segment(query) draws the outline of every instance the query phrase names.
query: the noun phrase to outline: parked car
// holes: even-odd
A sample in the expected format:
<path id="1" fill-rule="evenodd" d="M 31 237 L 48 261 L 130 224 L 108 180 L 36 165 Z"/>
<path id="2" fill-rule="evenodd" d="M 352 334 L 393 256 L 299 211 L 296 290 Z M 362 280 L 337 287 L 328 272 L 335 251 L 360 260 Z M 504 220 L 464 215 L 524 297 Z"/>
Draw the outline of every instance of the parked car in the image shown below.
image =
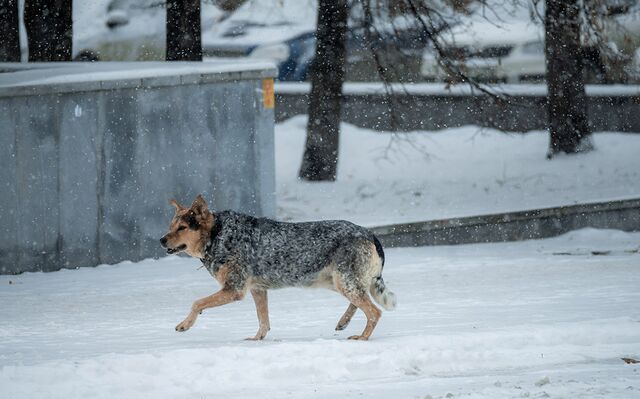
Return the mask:
<path id="1" fill-rule="evenodd" d="M 113 61 L 132 61 L 165 60 L 165 2 L 161 0 L 94 0 L 75 5 L 74 14 L 74 41 L 73 46 L 75 59 Z M 210 2 L 202 2 L 202 27 L 203 31 L 209 30 L 224 13 Z"/>
<path id="2" fill-rule="evenodd" d="M 307 73 L 307 69 L 315 47 L 314 29 L 317 13 L 313 1 L 281 0 L 277 2 L 270 0 L 253 0 L 246 2 L 226 18 L 218 21 L 203 33 L 203 52 L 206 57 L 246 57 L 271 59 L 279 66 L 279 80 L 305 80 Z"/>
<path id="3" fill-rule="evenodd" d="M 233 57 L 247 57 L 273 60 L 279 67 L 278 80 L 306 80 L 308 67 L 314 55 L 315 47 L 315 33 L 313 29 L 307 26 L 284 22 L 273 24 L 268 24 L 233 20 L 223 26 L 222 32 L 214 36 L 210 35 L 203 48 L 203 52 L 206 57 L 228 58 Z"/>
<path id="4" fill-rule="evenodd" d="M 504 82 L 513 83 L 543 80 L 546 73 L 544 43 L 544 28 L 541 23 L 533 23 L 527 12 L 521 15 L 500 18 L 500 21 L 488 21 L 482 17 L 475 16 L 453 28 L 441 37 L 441 43 L 444 48 L 444 55 L 449 61 L 458 66 L 470 77 L 482 82 Z M 613 0 L 609 6 L 609 16 L 605 18 L 603 25 L 607 35 L 611 41 L 609 45 L 628 55 L 627 65 L 605 65 L 599 50 L 589 32 L 584 32 L 582 37 L 583 47 L 583 56 L 587 81 L 597 83 L 622 81 L 626 79 L 623 69 L 628 70 L 636 47 L 640 44 L 640 7 L 636 5 L 634 0 Z M 440 66 L 432 50 L 426 50 L 423 55 L 421 73 L 426 80 L 443 81 L 452 79 Z"/>
<path id="5" fill-rule="evenodd" d="M 275 60 L 278 65 L 278 80 L 283 81 L 303 81 L 307 80 L 310 67 L 315 55 L 316 39 L 314 30 L 300 34 L 280 44 L 260 45 L 252 50 L 249 57 L 258 58 L 267 58 Z"/>
<path id="6" fill-rule="evenodd" d="M 525 22 L 498 25 L 487 21 L 483 21 L 465 25 L 460 25 L 453 28 L 447 36 L 452 38 L 451 42 L 444 47 L 445 55 L 449 61 L 459 66 L 470 77 L 480 81 L 517 83 L 523 81 L 539 80 L 543 78 L 545 73 L 545 60 L 544 56 L 543 31 L 537 26 Z M 443 81 L 448 79 L 448 75 L 439 65 L 433 51 L 429 50 L 424 52 L 421 69 L 422 74 L 427 80 Z"/>
<path id="7" fill-rule="evenodd" d="M 279 69 L 278 79 L 282 81 L 306 81 L 315 55 L 316 40 L 314 23 L 309 22 L 305 24 L 286 22 L 264 24 L 248 21 L 235 21 L 231 20 L 216 29 L 222 30 L 216 37 L 208 39 L 204 51 L 206 55 L 212 57 L 240 57 L 265 58 L 275 61 Z M 368 35 L 365 28 L 354 23 L 349 26 L 346 45 L 347 55 L 347 80 L 374 80 L 378 79 L 376 66 L 371 53 L 372 47 L 381 53 L 386 63 L 394 66 L 394 72 L 399 76 L 397 80 L 409 81 L 418 77 L 421 55 L 427 41 L 418 26 L 404 25 L 403 29 L 387 30 L 380 28 Z M 369 43 L 374 35 L 375 39 Z"/>

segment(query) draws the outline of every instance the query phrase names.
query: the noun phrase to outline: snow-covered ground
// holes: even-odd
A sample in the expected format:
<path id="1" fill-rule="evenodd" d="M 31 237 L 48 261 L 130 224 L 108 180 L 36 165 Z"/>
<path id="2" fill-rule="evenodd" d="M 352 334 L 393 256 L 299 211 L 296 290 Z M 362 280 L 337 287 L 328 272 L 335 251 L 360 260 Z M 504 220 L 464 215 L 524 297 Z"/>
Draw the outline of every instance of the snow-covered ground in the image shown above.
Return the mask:
<path id="1" fill-rule="evenodd" d="M 387 284 L 399 297 L 399 306 L 394 312 L 385 312 L 370 342 L 353 342 L 344 338 L 363 329 L 364 317 L 359 313 L 345 332 L 334 332 L 334 326 L 347 305 L 344 299 L 331 291 L 288 289 L 270 292 L 271 331 L 264 342 L 248 342 L 241 339 L 254 334 L 258 324 L 251 299 L 204 312 L 190 332 L 178 333 L 172 329 L 185 316 L 193 300 L 216 291 L 217 285 L 196 260 L 175 257 L 49 273 L 32 273 L 0 277 L 0 398 L 172 398 L 257 397 L 480 398 L 548 397 L 613 398 L 640 397 L 640 366 L 624 364 L 620 357 L 640 358 L 640 234 L 588 229 L 577 231 L 558 238 L 512 243 L 389 249 L 384 273 Z M 592 255 L 592 251 L 610 252 L 606 255 Z"/>
<path id="2" fill-rule="evenodd" d="M 363 129 L 347 124 L 342 125 L 337 182 L 330 183 L 308 183 L 297 180 L 305 138 L 306 116 L 298 116 L 276 125 L 276 176 L 278 209 L 277 216 L 283 220 L 345 219 L 367 226 L 476 215 L 619 199 L 640 197 L 640 134 L 600 132 L 593 135 L 596 150 L 586 154 L 546 159 L 548 132 L 507 133 L 471 126 L 431 132 L 389 133 Z"/>

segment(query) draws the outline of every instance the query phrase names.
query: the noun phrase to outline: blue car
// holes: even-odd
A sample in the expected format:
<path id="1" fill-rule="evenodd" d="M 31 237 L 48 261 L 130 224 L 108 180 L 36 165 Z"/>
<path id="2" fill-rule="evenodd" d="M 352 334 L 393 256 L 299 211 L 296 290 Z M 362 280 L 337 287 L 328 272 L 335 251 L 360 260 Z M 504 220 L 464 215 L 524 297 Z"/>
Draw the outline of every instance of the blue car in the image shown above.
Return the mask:
<path id="1" fill-rule="evenodd" d="M 312 61 L 315 55 L 316 39 L 315 32 L 307 32 L 291 39 L 285 42 L 289 49 L 289 56 L 279 64 L 279 69 L 278 80 L 283 81 L 306 81 L 308 78 L 308 72 Z"/>
<path id="2" fill-rule="evenodd" d="M 306 81 L 309 67 L 315 52 L 315 33 L 312 27 L 284 23 L 267 25 L 251 22 L 235 21 L 218 36 L 214 38 L 203 38 L 203 50 L 205 57 L 227 58 L 232 57 L 246 57 L 268 59 L 275 61 L 279 69 L 278 81 Z"/>
<path id="3" fill-rule="evenodd" d="M 315 30 L 298 25 L 288 24 L 265 25 L 253 23 L 235 23 L 214 40 L 208 40 L 204 50 L 205 56 L 220 57 L 248 57 L 274 60 L 279 68 L 278 81 L 306 81 L 309 77 L 309 71 L 315 55 L 316 40 Z M 350 76 L 356 80 L 376 80 L 377 71 L 371 56 L 371 49 L 384 53 L 387 60 L 393 59 L 396 66 L 406 64 L 408 60 L 415 59 L 418 64 L 427 43 L 426 39 L 419 29 L 408 29 L 401 32 L 389 32 L 385 34 L 377 34 L 373 43 L 369 42 L 370 37 L 365 32 L 363 28 L 351 27 L 347 35 L 347 77 L 353 71 L 357 76 Z"/>

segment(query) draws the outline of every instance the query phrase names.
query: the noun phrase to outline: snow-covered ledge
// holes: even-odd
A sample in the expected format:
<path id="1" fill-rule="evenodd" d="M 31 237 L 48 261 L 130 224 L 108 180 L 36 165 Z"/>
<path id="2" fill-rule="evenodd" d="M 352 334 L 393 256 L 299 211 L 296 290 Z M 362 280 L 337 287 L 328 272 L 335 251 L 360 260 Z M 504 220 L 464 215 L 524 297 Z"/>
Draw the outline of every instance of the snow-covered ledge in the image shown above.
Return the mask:
<path id="1" fill-rule="evenodd" d="M 467 84 L 450 85 L 443 83 L 415 83 L 411 84 L 393 83 L 387 87 L 394 93 L 422 96 L 426 95 L 435 96 L 487 96 L 485 93 Z M 547 84 L 488 84 L 482 86 L 491 92 L 512 96 L 547 96 Z M 586 85 L 586 92 L 588 96 L 607 96 L 611 97 L 628 96 L 640 96 L 640 85 L 611 84 L 613 85 Z M 343 86 L 343 95 L 387 95 L 388 90 L 382 82 L 346 82 Z M 282 82 L 275 85 L 277 94 L 309 94 L 311 87 L 309 82 Z"/>
<path id="2" fill-rule="evenodd" d="M 547 87 L 542 84 L 506 84 L 485 86 L 491 92 L 504 94 L 509 98 L 499 101 L 474 88 L 464 84 L 448 86 L 442 83 L 392 84 L 393 102 L 389 101 L 387 89 L 380 82 L 349 82 L 343 86 L 343 105 L 341 115 L 342 120 L 360 127 L 388 131 L 436 130 L 470 125 L 474 125 L 511 131 L 546 130 L 548 118 L 546 104 Z M 611 131 L 640 132 L 640 115 L 637 111 L 640 100 L 640 85 L 586 85 L 588 99 L 589 121 L 593 131 Z M 275 88 L 278 105 L 276 112 L 276 121 L 280 122 L 296 115 L 307 113 L 310 85 L 306 83 L 287 83 L 277 83 Z"/>
<path id="3" fill-rule="evenodd" d="M 277 70 L 268 62 L 229 63 L 96 63 L 0 64 L 0 200 L 0 273 L 56 269 L 140 259 L 163 254 L 157 242 L 173 213 L 167 202 L 172 197 L 187 203 L 202 191 L 216 209 L 231 208 L 258 215 L 274 215 L 273 80 Z"/>
<path id="4" fill-rule="evenodd" d="M 238 60 L 200 63 L 190 62 L 99 62 L 95 63 L 83 62 L 19 63 L 0 63 L 0 98 L 19 95 L 32 95 L 132 88 L 143 89 L 182 85 L 198 85 L 219 82 L 268 78 L 273 78 L 276 73 L 274 63 L 262 61 Z"/>

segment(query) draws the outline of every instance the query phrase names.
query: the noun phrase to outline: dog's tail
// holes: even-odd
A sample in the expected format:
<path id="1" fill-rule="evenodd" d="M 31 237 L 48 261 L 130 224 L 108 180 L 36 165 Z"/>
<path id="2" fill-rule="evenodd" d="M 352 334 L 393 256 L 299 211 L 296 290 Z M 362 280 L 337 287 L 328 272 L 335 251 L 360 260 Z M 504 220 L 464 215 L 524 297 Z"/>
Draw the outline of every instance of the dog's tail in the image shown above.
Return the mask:
<path id="1" fill-rule="evenodd" d="M 381 274 L 385 259 L 384 252 L 381 244 L 375 235 L 373 238 L 376 251 L 380 259 L 380 274 L 372 279 L 373 281 L 370 287 L 370 292 L 374 300 L 386 310 L 394 310 L 397 302 L 396 295 L 387 288 Z"/>
<path id="2" fill-rule="evenodd" d="M 377 277 L 374 277 L 373 282 L 370 288 L 370 292 L 375 301 L 382 306 L 385 310 L 391 310 L 395 309 L 397 302 L 396 295 L 387 288 L 381 275 Z"/>

